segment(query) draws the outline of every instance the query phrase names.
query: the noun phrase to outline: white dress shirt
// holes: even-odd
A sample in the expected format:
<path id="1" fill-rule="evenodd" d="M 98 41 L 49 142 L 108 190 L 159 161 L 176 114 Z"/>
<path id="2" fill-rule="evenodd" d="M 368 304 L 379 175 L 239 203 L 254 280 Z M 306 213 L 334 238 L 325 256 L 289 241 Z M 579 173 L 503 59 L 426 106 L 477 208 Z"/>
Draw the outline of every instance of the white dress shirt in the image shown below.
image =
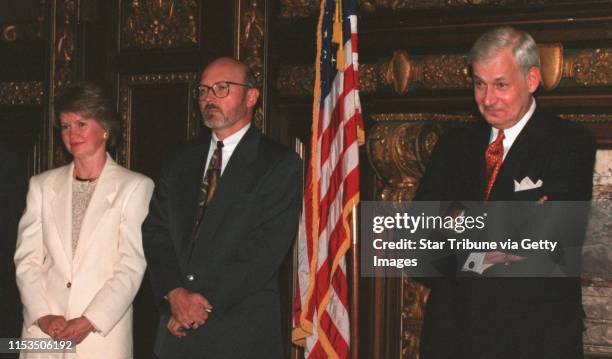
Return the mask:
<path id="1" fill-rule="evenodd" d="M 222 156 L 221 171 L 220 175 L 222 175 L 236 147 L 251 125 L 251 123 L 249 123 L 243 127 L 235 133 L 229 136 L 223 140 Z M 207 169 L 213 155 L 213 154 L 217 147 L 217 141 L 219 141 L 213 131 L 211 141 L 207 157 L 205 169 Z"/>

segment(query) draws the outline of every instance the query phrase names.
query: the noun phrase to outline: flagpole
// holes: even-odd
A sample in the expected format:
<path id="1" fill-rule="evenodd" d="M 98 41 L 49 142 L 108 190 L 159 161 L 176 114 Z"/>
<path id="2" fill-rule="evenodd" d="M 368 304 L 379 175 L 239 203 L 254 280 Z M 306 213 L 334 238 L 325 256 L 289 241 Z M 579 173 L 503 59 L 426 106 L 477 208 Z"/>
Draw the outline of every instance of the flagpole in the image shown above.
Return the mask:
<path id="1" fill-rule="evenodd" d="M 359 268 L 360 258 L 359 258 L 358 235 L 357 222 L 358 217 L 357 212 L 357 206 L 352 211 L 352 263 L 351 280 L 352 284 L 351 295 L 350 320 L 350 337 L 351 359 L 359 359 L 359 315 L 358 317 L 359 309 L 359 279 L 360 275 Z"/>

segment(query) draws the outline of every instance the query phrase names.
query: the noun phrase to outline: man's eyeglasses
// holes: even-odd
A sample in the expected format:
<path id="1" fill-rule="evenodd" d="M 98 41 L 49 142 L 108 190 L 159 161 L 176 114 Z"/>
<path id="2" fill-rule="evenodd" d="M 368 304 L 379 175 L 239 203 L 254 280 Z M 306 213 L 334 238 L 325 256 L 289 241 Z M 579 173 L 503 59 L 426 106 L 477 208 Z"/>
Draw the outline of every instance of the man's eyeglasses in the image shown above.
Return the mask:
<path id="1" fill-rule="evenodd" d="M 230 91 L 230 86 L 233 85 L 241 86 L 251 88 L 252 86 L 248 84 L 243 84 L 230 81 L 220 81 L 215 83 L 211 86 L 206 86 L 208 85 L 201 84 L 197 86 L 199 98 L 206 97 L 211 89 L 213 94 L 216 98 L 223 98 L 228 96 Z"/>

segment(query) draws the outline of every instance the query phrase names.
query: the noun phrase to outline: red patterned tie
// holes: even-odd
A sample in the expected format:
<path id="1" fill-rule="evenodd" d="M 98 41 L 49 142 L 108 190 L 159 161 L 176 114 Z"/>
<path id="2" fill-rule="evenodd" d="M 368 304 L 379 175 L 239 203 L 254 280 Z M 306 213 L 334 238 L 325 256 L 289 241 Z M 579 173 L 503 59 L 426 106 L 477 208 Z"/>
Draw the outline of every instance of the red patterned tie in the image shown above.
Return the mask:
<path id="1" fill-rule="evenodd" d="M 489 198 L 490 194 L 500 168 L 503 161 L 503 140 L 505 137 L 503 130 L 500 129 L 496 138 L 495 141 L 489 144 L 485 153 L 486 171 L 485 176 L 486 184 L 484 196 L 486 202 Z"/>

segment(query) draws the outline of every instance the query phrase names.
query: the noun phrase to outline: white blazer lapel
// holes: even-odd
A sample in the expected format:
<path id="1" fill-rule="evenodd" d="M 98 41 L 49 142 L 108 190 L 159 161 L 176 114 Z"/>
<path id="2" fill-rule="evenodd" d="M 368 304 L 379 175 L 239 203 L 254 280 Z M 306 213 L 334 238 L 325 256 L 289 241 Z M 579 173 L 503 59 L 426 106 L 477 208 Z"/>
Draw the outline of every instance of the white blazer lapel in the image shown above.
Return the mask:
<path id="1" fill-rule="evenodd" d="M 59 239 L 64 249 L 68 262 L 72 263 L 72 240 L 71 236 L 72 220 L 72 176 L 74 165 L 70 164 L 71 165 L 65 166 L 65 170 L 56 177 L 53 186 L 53 197 L 50 201 L 53 209 L 53 213 L 56 227 L 59 235 Z"/>
<path id="2" fill-rule="evenodd" d="M 91 242 L 93 233 L 97 225 L 111 206 L 112 203 L 117 193 L 116 168 L 118 166 L 107 154 L 107 159 L 104 167 L 99 177 L 98 182 L 95 188 L 85 213 L 79 234 L 79 238 L 74 258 L 76 264 Z"/>

